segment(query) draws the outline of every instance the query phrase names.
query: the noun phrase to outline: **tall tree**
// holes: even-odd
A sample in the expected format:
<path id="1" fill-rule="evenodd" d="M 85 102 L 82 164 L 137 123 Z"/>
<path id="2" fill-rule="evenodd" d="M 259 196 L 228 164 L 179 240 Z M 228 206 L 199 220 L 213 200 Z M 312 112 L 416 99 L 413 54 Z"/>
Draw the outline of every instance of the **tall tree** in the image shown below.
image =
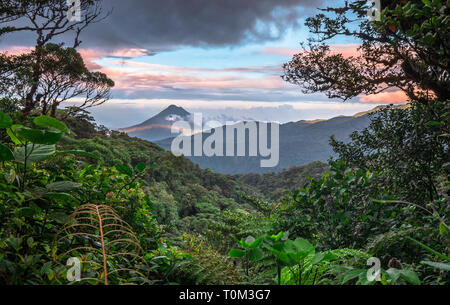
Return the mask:
<path id="1" fill-rule="evenodd" d="M 51 114 L 55 115 L 56 108 L 61 102 L 73 97 L 84 96 L 86 102 L 81 107 L 98 104 L 100 100 L 106 99 L 113 84 L 103 73 L 89 73 L 75 49 L 81 45 L 80 35 L 86 27 L 105 18 L 108 14 L 103 14 L 101 7 L 101 0 L 81 0 L 77 1 L 57 0 L 7 0 L 0 3 L 0 34 L 7 38 L 16 32 L 27 31 L 35 34 L 34 51 L 25 56 L 9 56 L 1 53 L 0 62 L 0 75 L 2 79 L 1 94 L 21 98 L 23 115 L 27 115 L 33 110 L 42 106 L 40 110 L 44 113 L 48 112 L 50 107 Z M 53 42 L 57 39 L 64 41 L 70 41 L 70 48 L 57 47 Z M 70 18 L 74 5 L 79 2 L 80 18 Z"/>
<path id="2" fill-rule="evenodd" d="M 395 88 L 402 90 L 412 102 L 417 102 L 432 107 L 433 103 L 447 103 L 450 97 L 449 61 L 450 27 L 449 13 L 450 9 L 450 1 L 438 0 L 404 0 L 382 1 L 382 11 L 378 21 L 370 21 L 367 15 L 369 7 L 366 1 L 346 1 L 344 6 L 322 9 L 320 14 L 307 19 L 306 24 L 314 35 L 303 47 L 303 51 L 293 57 L 291 61 L 284 65 L 285 73 L 283 77 L 287 81 L 302 86 L 305 93 L 324 92 L 331 98 L 339 98 L 345 101 L 361 95 L 371 95 Z M 341 36 L 353 38 L 361 43 L 357 55 L 349 57 L 332 53 L 327 42 Z M 439 119 L 442 115 L 436 111 L 435 115 Z"/>
<path id="3" fill-rule="evenodd" d="M 16 56 L 11 56 L 6 59 L 10 72 L 8 77 L 3 79 L 8 82 L 3 91 L 10 98 L 14 98 L 20 101 L 25 101 L 28 93 L 34 85 L 33 78 L 33 70 L 37 66 L 41 73 L 39 82 L 35 92 L 34 104 L 34 108 L 38 107 L 43 115 L 49 115 L 55 118 L 57 108 L 61 103 L 69 101 L 74 98 L 78 98 L 78 102 L 77 107 L 69 107 L 67 115 L 74 114 L 72 112 L 100 105 L 110 98 L 110 89 L 114 86 L 114 82 L 108 78 L 105 74 L 98 72 L 90 72 L 86 67 L 80 54 L 73 48 L 64 48 L 60 45 L 48 43 L 41 48 L 39 59 L 36 50 L 28 54 L 24 54 Z"/>

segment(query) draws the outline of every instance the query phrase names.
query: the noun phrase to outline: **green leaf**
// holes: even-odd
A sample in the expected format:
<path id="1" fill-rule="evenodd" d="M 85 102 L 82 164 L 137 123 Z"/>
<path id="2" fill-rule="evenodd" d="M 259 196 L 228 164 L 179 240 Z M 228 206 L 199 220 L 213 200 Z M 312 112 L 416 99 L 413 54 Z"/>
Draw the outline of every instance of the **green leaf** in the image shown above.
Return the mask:
<path id="1" fill-rule="evenodd" d="M 19 128 L 25 127 L 22 125 L 12 125 L 11 127 L 7 129 L 7 133 L 13 142 L 18 145 L 23 144 L 21 140 L 15 135 L 16 130 Z"/>
<path id="2" fill-rule="evenodd" d="M 393 285 L 394 284 L 395 284 L 400 276 L 401 276 L 401 270 L 394 268 L 389 268 L 386 272 L 391 280 Z"/>
<path id="3" fill-rule="evenodd" d="M 34 124 L 41 127 L 50 127 L 63 132 L 69 133 L 69 129 L 68 128 L 64 123 L 57 120 L 51 117 L 43 115 L 34 119 Z"/>
<path id="4" fill-rule="evenodd" d="M 263 238 L 261 237 L 255 240 L 247 246 L 250 247 L 248 248 L 254 249 L 258 247 L 262 242 Z"/>
<path id="5" fill-rule="evenodd" d="M 296 247 L 298 251 L 301 251 L 308 252 L 314 249 L 314 247 L 308 240 L 301 238 L 297 238 L 293 243 L 295 247 Z"/>
<path id="6" fill-rule="evenodd" d="M 420 279 L 419 279 L 417 274 L 412 270 L 401 270 L 400 273 L 402 278 L 409 283 L 413 285 L 419 285 L 421 284 Z"/>
<path id="7" fill-rule="evenodd" d="M 121 164 L 117 164 L 116 166 L 115 164 L 116 169 L 121 173 L 126 175 L 131 176 L 133 175 L 132 169 L 129 167 L 125 165 Z"/>
<path id="8" fill-rule="evenodd" d="M 440 126 L 444 125 L 444 122 L 440 121 L 428 121 L 430 122 L 426 122 L 425 125 L 430 126 Z"/>
<path id="9" fill-rule="evenodd" d="M 434 254 L 439 257 L 450 262 L 450 258 L 445 255 L 438 252 L 424 244 L 410 237 L 407 238 L 412 241 L 429 252 Z"/>
<path id="10" fill-rule="evenodd" d="M 438 269 L 446 271 L 450 271 L 450 263 L 443 263 L 427 261 L 422 261 L 422 263 Z"/>
<path id="11" fill-rule="evenodd" d="M 51 193 L 46 193 L 44 196 L 45 198 L 54 199 L 61 201 L 67 201 L 76 200 L 74 197 L 67 193 L 57 193 L 49 192 Z"/>
<path id="12" fill-rule="evenodd" d="M 55 153 L 55 145 L 40 145 L 28 144 L 27 146 L 26 144 L 28 158 L 27 159 L 27 167 L 32 163 L 42 162 Z M 25 146 L 18 149 L 15 153 L 14 151 L 15 160 L 24 164 L 25 160 Z"/>
<path id="13" fill-rule="evenodd" d="M 261 260 L 264 256 L 264 254 L 261 249 L 257 248 L 253 248 L 255 249 L 250 249 L 248 252 L 248 257 L 249 261 L 254 262 Z"/>
<path id="14" fill-rule="evenodd" d="M 319 263 L 324 260 L 324 259 L 326 255 L 326 253 L 325 252 L 321 252 L 314 255 L 314 256 L 312 260 L 311 259 L 311 264 L 314 265 Z"/>
<path id="15" fill-rule="evenodd" d="M 442 236 L 447 232 L 449 231 L 449 227 L 444 223 L 441 222 L 440 225 L 440 235 L 442 235 Z"/>
<path id="16" fill-rule="evenodd" d="M 359 277 L 361 273 L 363 273 L 367 274 L 367 270 L 363 269 L 352 269 L 348 271 L 344 274 L 344 275 L 343 279 L 341 283 L 344 284 L 351 280 Z"/>
<path id="17" fill-rule="evenodd" d="M 231 249 L 229 253 L 228 252 L 229 257 L 234 258 L 241 258 L 245 256 L 245 251 L 238 249 Z"/>
<path id="18" fill-rule="evenodd" d="M 81 183 L 77 183 L 70 181 L 58 181 L 60 182 L 56 182 L 46 185 L 46 188 L 52 191 L 60 192 L 64 192 L 69 191 L 80 188 L 82 185 Z"/>
<path id="19" fill-rule="evenodd" d="M 49 145 L 55 144 L 59 142 L 62 136 L 62 133 L 58 132 L 46 131 L 36 129 L 32 129 L 24 127 L 22 127 L 17 129 L 16 134 L 17 135 L 22 138 L 29 142 L 36 144 Z"/>
<path id="20" fill-rule="evenodd" d="M 30 217 L 34 216 L 37 212 L 35 209 L 28 207 L 23 208 L 19 209 L 19 215 L 26 217 Z"/>
<path id="21" fill-rule="evenodd" d="M 12 119 L 6 114 L 0 111 L 0 128 L 8 128 L 12 126 Z"/>
<path id="22" fill-rule="evenodd" d="M 10 149 L 6 146 L 0 143 L 0 161 L 10 161 L 15 159 L 13 154 Z"/>

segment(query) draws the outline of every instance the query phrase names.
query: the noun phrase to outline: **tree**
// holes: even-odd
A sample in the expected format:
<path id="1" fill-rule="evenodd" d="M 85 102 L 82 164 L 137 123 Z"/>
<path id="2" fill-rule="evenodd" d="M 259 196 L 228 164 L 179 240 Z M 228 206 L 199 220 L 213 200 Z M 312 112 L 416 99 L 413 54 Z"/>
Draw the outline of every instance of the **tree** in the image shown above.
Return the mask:
<path id="1" fill-rule="evenodd" d="M 4 73 L 3 84 L 8 84 L 4 88 L 0 88 L 1 92 L 11 98 L 15 98 L 26 102 L 28 93 L 33 89 L 35 93 L 35 97 L 33 101 L 33 108 L 38 107 L 43 115 L 49 114 L 55 118 L 57 107 L 62 103 L 77 97 L 82 98 L 82 102 L 75 108 L 71 107 L 67 114 L 71 114 L 75 111 L 99 105 L 109 99 L 110 89 L 114 86 L 114 82 L 108 78 L 105 74 L 98 72 L 90 72 L 86 67 L 80 54 L 73 48 L 65 48 L 56 44 L 47 44 L 41 48 L 39 54 L 36 49 L 30 53 L 17 56 L 4 57 L 5 62 L 5 66 L 9 67 L 8 78 Z M 40 79 L 36 87 L 33 81 L 33 72 L 36 68 L 40 71 Z"/>
<path id="2" fill-rule="evenodd" d="M 284 65 L 285 73 L 283 77 L 286 81 L 302 86 L 305 93 L 324 92 L 331 98 L 339 98 L 345 101 L 363 94 L 368 95 L 375 94 L 394 88 L 402 90 L 412 102 L 417 102 L 428 106 L 433 109 L 433 103 L 447 103 L 450 97 L 449 61 L 450 23 L 448 17 L 450 10 L 450 1 L 413 0 L 408 2 L 404 0 L 383 1 L 380 20 L 372 22 L 366 18 L 368 8 L 367 1 L 358 0 L 345 3 L 343 7 L 321 9 L 322 13 L 307 19 L 306 24 L 316 37 L 309 39 L 306 47 L 303 43 L 303 51 L 294 56 L 292 60 Z M 329 46 L 325 42 L 340 36 L 353 38 L 361 42 L 357 55 L 346 58 L 341 54 L 332 54 Z M 434 116 L 439 120 L 441 114 L 435 111 Z"/>
<path id="3" fill-rule="evenodd" d="M 74 49 L 81 45 L 80 35 L 83 30 L 92 23 L 102 20 L 106 15 L 102 14 L 101 0 L 79 0 L 82 17 L 78 20 L 67 17 L 72 8 L 68 0 L 7 0 L 0 3 L 0 35 L 8 36 L 18 31 L 28 31 L 36 34 L 35 48 L 32 53 L 25 56 L 9 56 L 5 54 L 0 54 L 0 76 L 2 84 L 0 93 L 8 92 L 10 96 L 20 96 L 23 100 L 22 112 L 25 116 L 41 105 L 43 106 L 42 112 L 46 113 L 50 106 L 50 112 L 54 116 L 58 101 L 85 94 L 87 104 L 82 106 L 98 104 L 100 100 L 106 100 L 108 94 L 107 87 L 112 87 L 112 83 L 104 74 L 88 72 Z M 72 47 L 65 49 L 52 43 L 57 38 L 67 39 L 71 34 L 73 40 Z M 67 59 L 76 66 L 72 68 L 63 61 Z M 18 80 L 27 80 L 27 85 L 23 82 L 17 84 L 13 81 Z M 60 84 L 48 83 L 55 80 L 63 82 Z M 42 92 L 49 88 L 53 92 Z M 12 90 L 19 90 L 12 94 Z M 45 96 L 47 100 L 42 101 Z"/>
<path id="4" fill-rule="evenodd" d="M 408 107 L 396 108 L 388 108 L 370 114 L 371 120 L 369 127 L 361 131 L 351 134 L 351 141 L 347 143 L 335 140 L 332 136 L 331 143 L 334 151 L 338 154 L 340 159 L 346 160 L 351 167 L 378 173 L 379 185 L 388 186 L 390 190 L 394 191 L 398 199 L 416 202 L 430 202 L 441 197 L 438 190 L 443 176 L 450 173 L 445 170 L 445 164 L 450 158 L 448 147 L 448 138 L 441 136 L 439 125 L 423 122 L 431 122 L 433 114 L 429 112 L 425 106 L 420 104 L 414 104 Z"/>

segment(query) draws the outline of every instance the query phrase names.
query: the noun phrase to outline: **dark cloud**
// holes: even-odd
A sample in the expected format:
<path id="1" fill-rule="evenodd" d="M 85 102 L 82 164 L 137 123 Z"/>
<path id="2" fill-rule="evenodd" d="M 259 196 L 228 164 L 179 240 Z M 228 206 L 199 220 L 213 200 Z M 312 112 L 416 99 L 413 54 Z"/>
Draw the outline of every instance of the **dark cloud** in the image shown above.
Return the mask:
<path id="1" fill-rule="evenodd" d="M 135 47 L 158 50 L 170 49 L 181 45 L 200 46 L 211 46 L 234 45 L 247 41 L 260 41 L 278 39 L 288 28 L 298 26 L 298 18 L 309 9 L 320 7 L 323 1 L 319 0 L 160 0 L 145 1 L 141 0 L 110 0 L 105 2 L 104 8 L 106 12 L 112 8 L 112 13 L 107 19 L 88 28 L 83 36 L 85 44 L 96 46 L 111 47 Z"/>

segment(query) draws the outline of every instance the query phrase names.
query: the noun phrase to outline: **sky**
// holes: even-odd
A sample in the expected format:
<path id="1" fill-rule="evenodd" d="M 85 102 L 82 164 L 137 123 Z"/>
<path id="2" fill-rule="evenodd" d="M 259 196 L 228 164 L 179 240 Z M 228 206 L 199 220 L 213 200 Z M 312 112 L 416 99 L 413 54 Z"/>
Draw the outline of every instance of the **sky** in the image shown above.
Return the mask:
<path id="1" fill-rule="evenodd" d="M 387 92 L 381 95 L 359 97 L 349 102 L 328 99 L 324 94 L 303 94 L 300 87 L 285 82 L 281 79 L 283 63 L 288 62 L 300 49 L 300 42 L 305 42 L 310 35 L 304 25 L 305 18 L 317 14 L 317 8 L 338 4 L 339 1 L 314 0 L 130 0 L 106 0 L 103 9 L 110 15 L 100 22 L 92 25 L 82 34 L 83 43 L 79 49 L 89 69 L 106 73 L 117 84 L 112 92 L 112 99 L 103 105 L 90 110 L 98 123 L 111 128 L 127 127 L 142 122 L 172 104 L 183 107 L 191 113 L 200 112 L 208 119 L 223 121 L 247 119 L 282 122 L 316 119 L 325 119 L 341 115 L 350 115 L 371 109 L 381 104 L 402 102 L 406 99 L 400 92 Z M 7 37 L 0 40 L 0 49 L 13 53 L 26 51 L 33 43 L 28 33 L 22 33 L 11 39 Z M 332 50 L 348 56 L 355 54 L 359 42 L 346 39 L 336 39 L 331 42 Z"/>

